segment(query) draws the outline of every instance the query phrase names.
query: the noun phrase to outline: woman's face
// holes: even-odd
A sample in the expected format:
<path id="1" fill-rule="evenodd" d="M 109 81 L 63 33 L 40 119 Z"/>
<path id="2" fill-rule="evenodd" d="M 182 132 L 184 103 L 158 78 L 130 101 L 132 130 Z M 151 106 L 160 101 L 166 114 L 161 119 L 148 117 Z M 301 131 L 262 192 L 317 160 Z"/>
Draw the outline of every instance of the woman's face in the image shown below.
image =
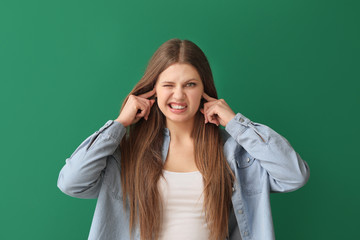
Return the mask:
<path id="1" fill-rule="evenodd" d="M 195 67 L 189 64 L 180 63 L 176 63 L 171 65 L 160 74 L 158 78 L 155 86 L 158 106 L 168 121 L 179 122 L 188 122 L 193 120 L 196 113 L 199 109 L 200 103 L 204 89 L 202 81 Z"/>

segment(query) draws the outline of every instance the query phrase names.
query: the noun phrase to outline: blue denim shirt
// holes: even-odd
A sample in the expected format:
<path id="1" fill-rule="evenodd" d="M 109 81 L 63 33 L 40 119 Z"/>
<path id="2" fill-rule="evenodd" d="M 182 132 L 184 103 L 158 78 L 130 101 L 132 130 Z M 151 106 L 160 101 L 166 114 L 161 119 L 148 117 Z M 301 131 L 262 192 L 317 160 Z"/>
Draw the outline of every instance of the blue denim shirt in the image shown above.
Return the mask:
<path id="1" fill-rule="evenodd" d="M 253 122 L 239 112 L 226 126 L 225 129 L 221 129 L 224 142 L 224 154 L 236 178 L 233 188 L 232 203 L 233 207 L 229 219 L 229 240 L 271 240 L 275 239 L 271 212 L 270 197 L 270 192 L 290 192 L 302 187 L 308 180 L 310 174 L 308 165 L 292 147 L 285 138 L 267 126 L 262 124 Z M 122 202 L 122 189 L 120 179 L 120 153 L 119 144 L 126 132 L 126 128 L 120 123 L 110 119 L 100 129 L 84 140 L 66 161 L 66 163 L 60 171 L 57 183 L 58 188 L 67 195 L 78 198 L 98 198 L 88 239 L 93 240 L 124 240 L 130 239 L 129 228 L 129 208 L 127 204 L 125 213 Z M 170 129 L 164 128 L 163 161 L 165 161 L 170 141 Z M 141 235 L 137 226 L 134 235 L 135 239 L 139 240 Z"/>

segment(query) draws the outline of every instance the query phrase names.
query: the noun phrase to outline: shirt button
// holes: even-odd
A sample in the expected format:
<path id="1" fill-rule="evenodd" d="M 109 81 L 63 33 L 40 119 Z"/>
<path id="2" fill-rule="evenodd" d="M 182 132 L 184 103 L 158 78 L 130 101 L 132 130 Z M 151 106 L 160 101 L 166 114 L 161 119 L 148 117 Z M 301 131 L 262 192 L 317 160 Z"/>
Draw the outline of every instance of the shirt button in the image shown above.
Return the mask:
<path id="1" fill-rule="evenodd" d="M 235 190 L 235 188 L 233 186 L 232 189 L 233 193 Z"/>
<path id="2" fill-rule="evenodd" d="M 244 122 L 244 119 L 242 118 L 239 119 L 240 122 Z"/>
<path id="3" fill-rule="evenodd" d="M 250 158 L 247 158 L 247 162 L 249 163 L 250 162 Z"/>
<path id="4" fill-rule="evenodd" d="M 238 210 L 239 215 L 240 214 L 243 214 L 243 210 L 239 209 L 241 210 Z"/>
<path id="5" fill-rule="evenodd" d="M 244 235 L 247 236 L 248 234 L 247 230 L 246 232 L 245 230 Z"/>

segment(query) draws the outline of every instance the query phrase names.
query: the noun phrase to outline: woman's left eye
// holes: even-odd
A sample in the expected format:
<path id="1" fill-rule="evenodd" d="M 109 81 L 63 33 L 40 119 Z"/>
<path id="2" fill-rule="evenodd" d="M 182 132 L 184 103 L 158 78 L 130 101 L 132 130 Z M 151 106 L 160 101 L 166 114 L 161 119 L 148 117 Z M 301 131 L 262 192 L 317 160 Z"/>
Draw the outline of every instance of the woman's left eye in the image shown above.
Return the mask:
<path id="1" fill-rule="evenodd" d="M 188 83 L 187 86 L 195 86 L 197 84 L 192 82 L 190 83 Z"/>

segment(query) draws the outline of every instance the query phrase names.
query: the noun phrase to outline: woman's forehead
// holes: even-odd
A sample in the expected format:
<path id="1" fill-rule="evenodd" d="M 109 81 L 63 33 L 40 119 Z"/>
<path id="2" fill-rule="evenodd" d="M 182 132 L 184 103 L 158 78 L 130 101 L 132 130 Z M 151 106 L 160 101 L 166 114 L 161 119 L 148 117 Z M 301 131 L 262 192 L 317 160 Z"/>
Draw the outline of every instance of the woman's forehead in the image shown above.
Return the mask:
<path id="1" fill-rule="evenodd" d="M 189 64 L 180 63 L 176 63 L 176 64 L 171 65 L 162 72 L 160 74 L 158 80 L 160 83 L 165 82 L 171 83 L 180 82 L 197 81 L 201 81 L 198 72 L 195 67 Z"/>

